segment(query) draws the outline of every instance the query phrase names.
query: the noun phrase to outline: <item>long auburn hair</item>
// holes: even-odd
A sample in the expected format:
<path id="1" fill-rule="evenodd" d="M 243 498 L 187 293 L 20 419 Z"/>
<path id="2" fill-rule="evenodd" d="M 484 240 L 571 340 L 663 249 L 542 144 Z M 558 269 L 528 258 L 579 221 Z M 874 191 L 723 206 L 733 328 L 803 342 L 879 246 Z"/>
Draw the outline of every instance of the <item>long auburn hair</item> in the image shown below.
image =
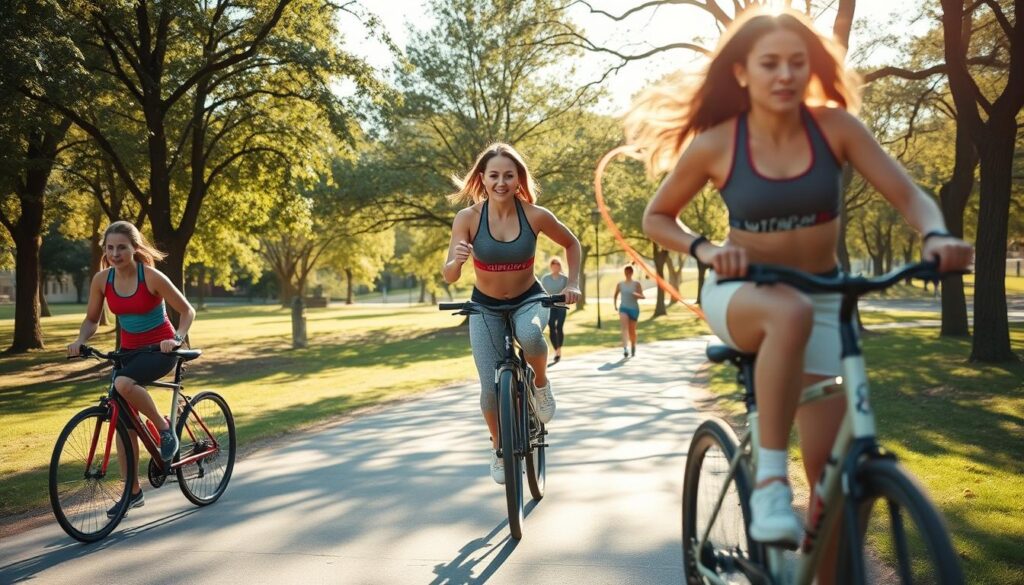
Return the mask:
<path id="1" fill-rule="evenodd" d="M 756 42 L 769 33 L 780 29 L 795 32 L 806 44 L 811 75 L 804 101 L 810 105 L 831 105 L 855 112 L 859 106 L 859 78 L 843 66 L 844 51 L 836 42 L 817 33 L 812 23 L 805 15 L 790 8 L 776 14 L 759 7 L 754 7 L 739 14 L 723 34 L 706 68 L 696 81 L 678 72 L 664 82 L 646 90 L 636 100 L 625 118 L 626 139 L 639 148 L 650 171 L 656 174 L 671 168 L 687 143 L 696 135 L 750 109 L 749 91 L 739 85 L 734 74 L 734 65 L 739 64 L 745 67 L 747 59 Z"/>
<path id="2" fill-rule="evenodd" d="M 452 180 L 459 189 L 447 197 L 451 203 L 463 203 L 468 205 L 480 202 L 487 198 L 486 190 L 482 180 L 482 175 L 489 161 L 498 156 L 503 156 L 510 159 L 514 164 L 517 170 L 519 186 L 516 195 L 520 200 L 530 203 L 534 203 L 540 193 L 540 189 L 529 170 L 523 156 L 510 145 L 505 143 L 496 142 L 492 144 L 479 154 L 471 170 L 463 177 L 453 176 Z"/>
<path id="3" fill-rule="evenodd" d="M 124 220 L 111 223 L 105 231 L 101 244 L 105 248 L 106 240 L 108 236 L 115 233 L 127 236 L 135 250 L 133 256 L 136 262 L 140 262 L 153 268 L 157 261 L 164 259 L 167 255 L 150 244 L 134 224 Z M 110 264 L 105 253 L 101 256 L 101 268 L 109 268 Z"/>

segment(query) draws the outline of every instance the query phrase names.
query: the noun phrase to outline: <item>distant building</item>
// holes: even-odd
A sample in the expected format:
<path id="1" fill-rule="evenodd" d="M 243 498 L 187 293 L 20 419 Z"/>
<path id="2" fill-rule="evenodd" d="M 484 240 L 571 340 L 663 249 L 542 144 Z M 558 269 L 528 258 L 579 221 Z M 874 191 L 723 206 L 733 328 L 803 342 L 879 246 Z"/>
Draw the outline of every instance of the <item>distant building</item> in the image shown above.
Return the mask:
<path id="1" fill-rule="evenodd" d="M 69 276 L 65 275 L 58 277 L 49 277 L 44 284 L 44 297 L 48 303 L 73 303 L 77 301 L 76 288 Z M 0 303 L 14 303 L 16 295 L 15 271 L 0 271 Z M 86 300 L 83 294 L 83 302 Z"/>

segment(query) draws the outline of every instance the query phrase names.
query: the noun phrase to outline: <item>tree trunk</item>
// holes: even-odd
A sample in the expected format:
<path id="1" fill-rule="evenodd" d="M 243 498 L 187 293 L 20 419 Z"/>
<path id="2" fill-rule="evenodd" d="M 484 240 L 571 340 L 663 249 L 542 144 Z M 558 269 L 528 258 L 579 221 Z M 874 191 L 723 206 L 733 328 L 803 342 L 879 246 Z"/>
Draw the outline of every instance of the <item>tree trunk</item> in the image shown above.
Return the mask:
<path id="1" fill-rule="evenodd" d="M 16 190 L 20 206 L 20 215 L 17 223 L 4 222 L 9 230 L 16 249 L 15 254 L 16 302 L 13 342 L 6 352 L 19 353 L 44 347 L 40 322 L 40 260 L 39 253 L 42 241 L 41 234 L 46 190 L 58 148 L 70 125 L 70 121 L 65 120 L 49 132 L 32 134 L 28 137 L 27 158 L 30 162 L 23 181 Z"/>
<path id="2" fill-rule="evenodd" d="M 1017 357 L 1011 349 L 1005 288 L 1006 254 L 1014 146 L 1016 130 L 1015 124 L 989 125 L 989 140 L 979 147 L 980 171 L 980 207 L 978 217 L 978 236 L 976 247 L 974 310 L 974 333 L 971 361 L 992 362 L 1016 361 Z"/>
<path id="3" fill-rule="evenodd" d="M 46 285 L 47 277 L 45 273 L 40 270 L 39 276 L 40 282 L 38 289 L 40 309 L 40 317 L 50 317 L 52 314 L 49 308 L 48 303 L 45 297 L 46 291 Z"/>
<path id="4" fill-rule="evenodd" d="M 665 265 L 668 260 L 669 250 L 660 248 L 657 244 L 652 243 L 653 253 L 657 275 L 664 280 L 665 272 Z M 657 289 L 657 300 L 655 310 L 651 318 L 666 315 L 667 311 L 665 300 L 665 291 L 659 286 Z"/>
<path id="5" fill-rule="evenodd" d="M 837 254 L 841 268 L 845 273 L 849 273 L 852 267 L 847 240 L 847 227 L 849 212 L 845 201 L 841 207 L 840 212 L 839 236 L 837 244 Z M 842 172 L 842 191 L 845 195 L 852 181 L 853 174 L 851 164 L 844 164 Z"/>
<path id="6" fill-rule="evenodd" d="M 700 262 L 695 260 L 697 262 L 698 274 L 698 289 L 696 301 L 699 306 L 702 301 L 702 290 L 705 280 L 708 266 Z"/>
<path id="7" fill-rule="evenodd" d="M 951 179 L 942 185 L 939 192 L 940 204 L 947 228 L 953 236 L 962 238 L 964 234 L 964 211 L 974 183 L 974 172 L 977 165 L 977 155 L 965 128 L 959 123 L 956 128 L 955 149 L 955 163 Z M 941 294 L 941 336 L 960 337 L 969 335 L 965 294 L 962 274 L 950 274 L 942 279 Z"/>
<path id="8" fill-rule="evenodd" d="M 353 276 L 351 268 L 345 268 L 344 272 L 346 277 L 346 299 L 345 304 L 350 305 L 354 304 Z"/>
<path id="9" fill-rule="evenodd" d="M 7 353 L 19 353 L 34 349 L 44 349 L 40 321 L 39 249 L 42 241 L 37 229 L 35 237 L 21 233 L 32 231 L 17 229 L 15 238 L 16 276 L 16 297 L 14 339 Z M 19 229 L 27 220 L 24 206 L 18 225 Z M 41 229 L 42 217 L 40 204 L 39 223 Z"/>
<path id="10" fill-rule="evenodd" d="M 422 278 L 420 280 L 420 286 L 419 303 L 422 304 L 426 302 L 426 279 Z"/>
<path id="11" fill-rule="evenodd" d="M 669 284 L 679 292 L 682 282 L 682 275 L 684 262 L 685 260 L 681 254 L 677 254 L 678 268 L 675 262 L 672 261 L 671 255 L 668 256 L 667 261 L 667 265 L 669 273 Z M 677 301 L 672 296 L 669 300 L 668 305 L 670 307 Z"/>
<path id="12" fill-rule="evenodd" d="M 206 284 L 206 266 L 200 266 L 197 281 L 197 310 L 205 310 Z"/>

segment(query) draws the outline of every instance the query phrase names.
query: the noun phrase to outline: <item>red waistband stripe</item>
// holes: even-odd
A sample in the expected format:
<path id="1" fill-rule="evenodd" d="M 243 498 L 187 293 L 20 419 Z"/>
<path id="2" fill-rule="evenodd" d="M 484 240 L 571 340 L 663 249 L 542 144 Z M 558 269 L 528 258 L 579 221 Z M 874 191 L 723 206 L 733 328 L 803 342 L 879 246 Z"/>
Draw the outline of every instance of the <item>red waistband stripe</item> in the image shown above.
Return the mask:
<path id="1" fill-rule="evenodd" d="M 502 263 L 485 263 L 474 257 L 474 266 L 478 269 L 489 272 L 495 272 L 516 271 L 528 269 L 532 267 L 534 263 L 534 258 L 532 257 L 527 260 L 522 262 Z"/>

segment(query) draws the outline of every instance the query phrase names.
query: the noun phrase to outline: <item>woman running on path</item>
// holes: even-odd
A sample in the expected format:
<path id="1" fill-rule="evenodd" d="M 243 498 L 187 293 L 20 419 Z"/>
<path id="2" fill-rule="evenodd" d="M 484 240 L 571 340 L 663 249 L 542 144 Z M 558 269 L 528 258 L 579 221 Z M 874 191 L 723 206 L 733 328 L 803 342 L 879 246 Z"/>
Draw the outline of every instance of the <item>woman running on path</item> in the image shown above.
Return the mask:
<path id="1" fill-rule="evenodd" d="M 625 266 L 624 271 L 625 280 L 619 283 L 616 287 L 613 298 L 613 307 L 617 308 L 619 316 L 624 357 L 636 356 L 637 324 L 639 317 L 639 299 L 645 298 L 640 283 L 632 279 L 634 271 L 633 266 Z"/>

